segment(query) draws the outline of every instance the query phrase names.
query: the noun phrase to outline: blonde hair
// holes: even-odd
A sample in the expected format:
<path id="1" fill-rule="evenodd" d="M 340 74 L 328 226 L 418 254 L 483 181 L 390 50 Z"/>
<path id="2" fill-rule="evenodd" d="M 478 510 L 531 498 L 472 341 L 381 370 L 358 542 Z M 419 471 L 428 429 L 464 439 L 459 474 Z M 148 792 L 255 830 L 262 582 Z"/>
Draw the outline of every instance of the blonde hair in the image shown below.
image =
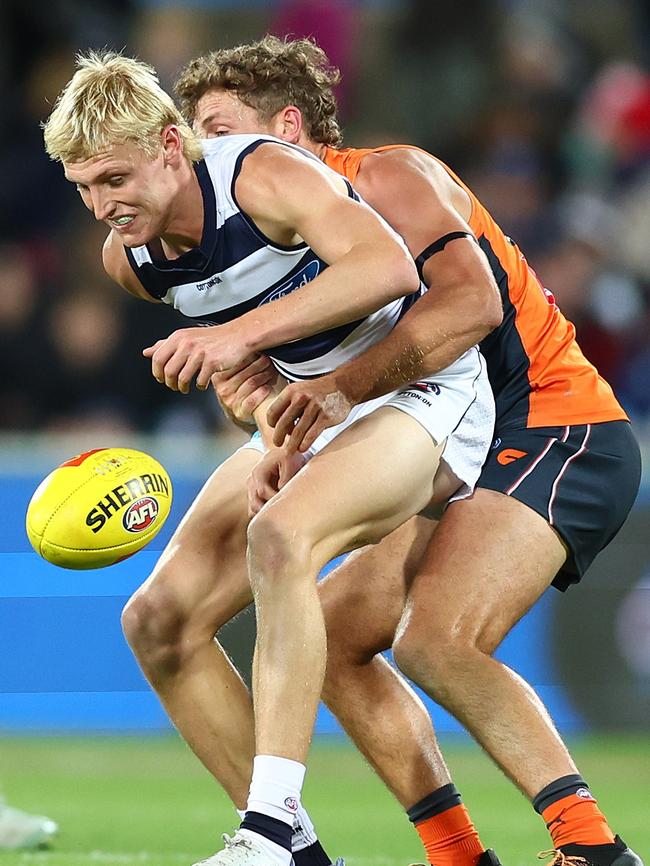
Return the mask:
<path id="1" fill-rule="evenodd" d="M 178 128 L 186 158 L 194 162 L 202 157 L 201 145 L 171 98 L 160 86 L 155 70 L 150 65 L 114 52 L 107 51 L 100 53 L 92 52 L 77 55 L 75 73 L 61 93 L 49 118 L 43 126 L 46 151 L 52 159 L 65 163 L 83 161 L 105 151 L 118 144 L 133 143 L 153 158 L 161 147 L 161 133 L 166 126 L 172 124 Z"/>
<path id="2" fill-rule="evenodd" d="M 308 39 L 286 40 L 268 35 L 259 41 L 226 49 L 216 50 L 192 60 L 182 71 L 175 86 L 184 116 L 192 123 L 198 101 L 210 89 L 217 88 L 234 92 L 243 103 L 259 112 L 266 120 L 288 105 L 297 105 L 303 116 L 306 132 L 313 141 L 333 146 L 341 145 L 342 137 L 336 115 L 337 103 L 332 89 L 340 80 L 339 69 L 331 66 L 325 52 L 313 41 Z"/>

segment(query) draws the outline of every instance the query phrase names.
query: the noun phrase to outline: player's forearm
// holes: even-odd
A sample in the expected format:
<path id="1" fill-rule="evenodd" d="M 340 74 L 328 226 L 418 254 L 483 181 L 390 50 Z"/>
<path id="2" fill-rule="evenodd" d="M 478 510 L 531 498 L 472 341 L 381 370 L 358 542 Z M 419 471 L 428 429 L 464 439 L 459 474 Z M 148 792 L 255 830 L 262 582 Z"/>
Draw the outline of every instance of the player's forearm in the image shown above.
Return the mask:
<path id="1" fill-rule="evenodd" d="M 336 386 L 353 405 L 381 396 L 415 381 L 434 375 L 454 362 L 473 346 L 480 342 L 494 327 L 494 320 L 468 311 L 443 307 L 439 300 L 425 295 L 405 316 L 389 335 L 358 357 L 344 365 L 331 374 Z M 430 309 L 417 309 L 428 304 Z"/>
<path id="2" fill-rule="evenodd" d="M 263 351 L 268 348 L 313 335 L 367 316 L 393 300 L 416 291 L 419 285 L 417 272 L 410 257 L 397 246 L 386 249 L 385 245 L 359 244 L 315 279 L 286 296 L 256 309 L 241 318 L 240 323 L 247 333 L 247 344 L 251 351 Z"/>

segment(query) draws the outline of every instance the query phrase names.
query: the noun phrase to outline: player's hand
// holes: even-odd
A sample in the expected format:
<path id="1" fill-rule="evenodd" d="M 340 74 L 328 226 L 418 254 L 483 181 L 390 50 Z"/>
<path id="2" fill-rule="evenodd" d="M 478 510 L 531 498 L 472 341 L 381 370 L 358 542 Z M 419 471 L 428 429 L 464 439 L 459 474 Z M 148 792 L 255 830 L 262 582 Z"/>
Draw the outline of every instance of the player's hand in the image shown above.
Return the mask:
<path id="1" fill-rule="evenodd" d="M 272 363 L 266 356 L 251 355 L 238 365 L 226 371 L 213 374 L 211 381 L 218 400 L 226 416 L 238 426 L 248 427 L 255 426 L 253 411 L 271 394 L 278 377 L 277 372 Z"/>
<path id="2" fill-rule="evenodd" d="M 252 471 L 248 479 L 248 508 L 250 517 L 254 517 L 268 500 L 272 499 L 305 464 L 308 458 L 303 454 L 295 452 L 289 452 L 284 448 L 273 448 L 265 453 L 262 458 Z"/>
<path id="3" fill-rule="evenodd" d="M 275 446 L 283 445 L 289 451 L 308 451 L 322 431 L 344 421 L 348 416 L 353 406 L 350 400 L 338 389 L 329 376 L 324 376 L 313 380 L 292 383 L 286 386 L 269 408 L 267 418 L 269 425 L 275 428 L 273 439 Z"/>
<path id="4" fill-rule="evenodd" d="M 185 394 L 189 393 L 192 381 L 196 378 L 196 387 L 204 391 L 209 386 L 211 378 L 215 373 L 230 369 L 241 363 L 250 355 L 250 351 L 246 348 L 242 333 L 238 331 L 235 322 L 222 325 L 205 327 L 196 327 L 177 330 L 168 337 L 143 350 L 143 355 L 151 359 L 152 373 L 155 379 L 171 389 Z"/>

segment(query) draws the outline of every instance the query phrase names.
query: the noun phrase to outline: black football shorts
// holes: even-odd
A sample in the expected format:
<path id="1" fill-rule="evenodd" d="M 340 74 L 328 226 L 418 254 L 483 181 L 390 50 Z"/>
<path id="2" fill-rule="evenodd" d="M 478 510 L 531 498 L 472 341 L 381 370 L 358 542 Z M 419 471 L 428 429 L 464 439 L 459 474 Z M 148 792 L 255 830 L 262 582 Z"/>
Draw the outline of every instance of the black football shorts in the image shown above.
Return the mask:
<path id="1" fill-rule="evenodd" d="M 578 583 L 595 557 L 614 537 L 624 522 L 637 496 L 641 474 L 641 460 L 639 447 L 628 421 L 621 421 L 553 427 L 508 429 L 500 432 L 497 420 L 496 436 L 476 487 L 494 490 L 513 497 L 530 507 L 550 523 L 563 539 L 569 550 L 567 561 L 553 581 L 554 586 L 563 591 L 571 584 Z"/>

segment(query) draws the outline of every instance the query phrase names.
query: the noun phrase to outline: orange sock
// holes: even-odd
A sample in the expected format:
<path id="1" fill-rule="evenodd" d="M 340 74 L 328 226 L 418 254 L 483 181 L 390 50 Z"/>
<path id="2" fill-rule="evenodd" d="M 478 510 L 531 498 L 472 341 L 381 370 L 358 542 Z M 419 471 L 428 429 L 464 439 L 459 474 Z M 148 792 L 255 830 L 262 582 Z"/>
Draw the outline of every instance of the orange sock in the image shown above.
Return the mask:
<path id="1" fill-rule="evenodd" d="M 485 849 L 464 805 L 461 803 L 415 824 L 415 826 L 426 851 L 428 861 L 435 866 L 475 866 L 479 857 Z"/>
<path id="2" fill-rule="evenodd" d="M 541 812 L 556 848 L 569 844 L 588 845 L 610 844 L 614 842 L 614 835 L 608 825 L 605 817 L 598 807 L 595 799 L 591 796 L 587 797 L 573 793 L 554 802 Z"/>

